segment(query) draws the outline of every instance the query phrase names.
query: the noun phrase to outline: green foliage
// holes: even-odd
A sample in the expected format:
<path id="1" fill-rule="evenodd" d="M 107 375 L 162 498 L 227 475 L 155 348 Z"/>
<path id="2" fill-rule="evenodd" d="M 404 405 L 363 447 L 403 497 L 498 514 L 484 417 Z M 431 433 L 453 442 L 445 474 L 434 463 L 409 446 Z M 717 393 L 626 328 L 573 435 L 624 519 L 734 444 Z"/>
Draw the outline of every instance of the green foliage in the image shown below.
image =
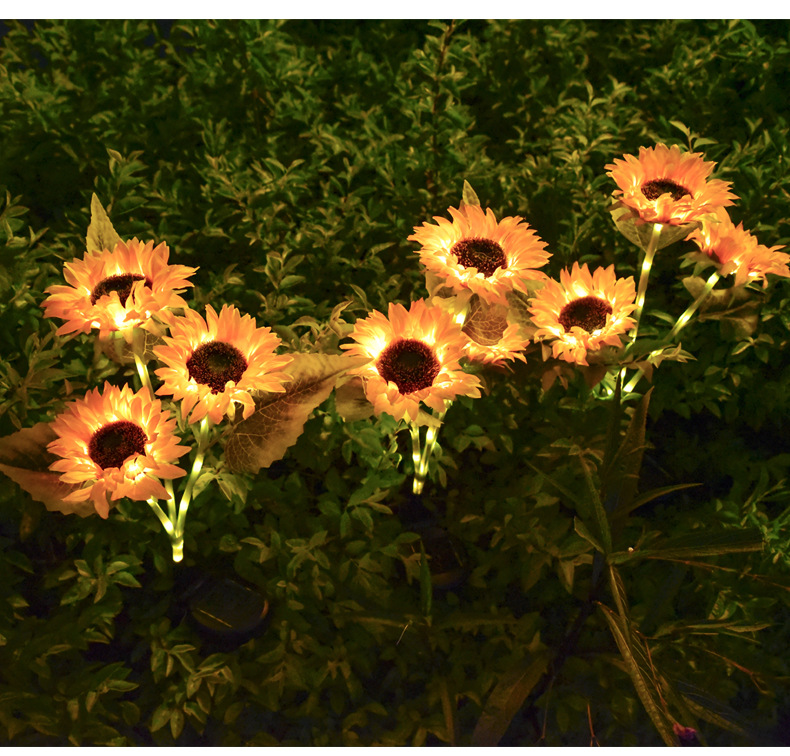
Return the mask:
<path id="1" fill-rule="evenodd" d="M 691 727 L 710 745 L 786 745 L 790 514 L 787 448 L 790 306 L 785 282 L 772 277 L 766 289 L 713 291 L 675 349 L 660 338 L 705 284 L 685 242 L 661 238 L 639 336 L 656 349 L 651 390 L 641 397 L 601 380 L 606 370 L 544 362 L 539 346 L 529 346 L 524 363 L 475 367 L 484 396 L 456 401 L 445 419 L 420 506 L 411 495 L 409 434 L 389 415 L 375 417 L 340 348 L 358 317 L 427 295 L 411 229 L 463 201 L 525 218 L 549 246 L 551 276 L 575 262 L 615 266 L 620 277 L 639 272 L 638 228 L 613 222 L 608 162 L 659 141 L 703 152 L 740 198 L 731 213 L 768 246 L 790 243 L 787 105 L 790 29 L 786 22 L 715 21 L 218 21 L 12 21 L 0 44 L 0 468 L 10 480 L 0 493 L 0 741 L 13 745 L 588 745 L 675 745 L 675 724 Z M 199 267 L 189 306 L 233 304 L 274 330 L 295 359 L 291 388 L 259 399 L 254 414 L 213 435 L 190 509 L 183 564 L 172 564 L 166 538 L 145 502 L 119 501 L 108 519 L 67 516 L 45 449 L 47 422 L 91 387 L 139 380 L 122 342 L 101 348 L 92 335 L 62 336 L 41 309 L 47 287 L 63 283 L 63 263 L 113 243 L 114 235 L 168 242 L 172 262 Z M 266 631 L 231 649 L 217 646 L 188 622 L 186 592 L 200 573 L 233 578 L 262 592 L 271 604 Z M 481 338 L 494 338 L 507 324 L 502 311 L 471 302 L 470 323 Z M 525 301 L 513 297 L 510 316 L 528 320 Z"/>

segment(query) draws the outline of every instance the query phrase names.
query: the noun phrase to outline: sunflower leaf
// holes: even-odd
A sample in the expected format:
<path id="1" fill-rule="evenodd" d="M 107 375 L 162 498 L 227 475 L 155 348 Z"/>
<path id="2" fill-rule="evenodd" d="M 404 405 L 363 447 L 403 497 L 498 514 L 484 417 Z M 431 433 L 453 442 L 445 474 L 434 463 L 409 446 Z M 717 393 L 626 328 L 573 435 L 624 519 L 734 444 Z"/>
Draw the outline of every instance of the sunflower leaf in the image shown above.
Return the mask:
<path id="1" fill-rule="evenodd" d="M 352 358 L 342 355 L 304 354 L 297 353 L 286 371 L 293 377 L 283 393 L 265 393 L 255 401 L 256 409 L 253 415 L 237 424 L 233 430 L 226 446 L 226 461 L 231 471 L 255 473 L 281 459 L 289 448 L 297 441 L 311 412 L 328 397 L 341 375 L 350 369 L 366 362 L 363 358 Z"/>
<path id="2" fill-rule="evenodd" d="M 31 495 L 34 500 L 44 503 L 48 511 L 58 511 L 64 514 L 77 514 L 83 518 L 96 513 L 91 501 L 67 502 L 63 498 L 75 490 L 76 486 L 62 483 L 59 474 L 47 468 L 58 457 L 47 451 L 47 444 L 57 437 L 48 423 L 38 423 L 31 428 L 27 428 L 0 439 L 0 470 Z"/>
<path id="3" fill-rule="evenodd" d="M 462 200 L 464 204 L 474 206 L 480 207 L 481 203 L 477 195 L 471 186 L 468 181 L 464 180 L 462 196 Z"/>
<path id="4" fill-rule="evenodd" d="M 610 209 L 610 213 L 619 231 L 630 241 L 641 248 L 646 249 L 650 241 L 653 224 L 640 220 L 638 215 L 629 207 L 618 201 Z M 687 237 L 694 230 L 701 226 L 697 221 L 679 226 L 664 225 L 659 238 L 657 249 L 661 249 Z"/>
<path id="5" fill-rule="evenodd" d="M 87 233 L 87 251 L 93 251 L 114 250 L 117 243 L 122 240 L 115 230 L 104 208 L 94 192 L 91 199 L 91 219 Z"/>
<path id="6" fill-rule="evenodd" d="M 355 376 L 335 389 L 335 407 L 338 414 L 344 421 L 349 422 L 368 418 L 374 413 L 373 406 L 366 397 L 362 377 Z"/>
<path id="7" fill-rule="evenodd" d="M 463 328 L 464 333 L 476 343 L 485 346 L 491 346 L 497 344 L 501 339 L 508 325 L 508 309 L 501 304 L 486 304 L 476 295 L 470 300 L 469 313 Z"/>

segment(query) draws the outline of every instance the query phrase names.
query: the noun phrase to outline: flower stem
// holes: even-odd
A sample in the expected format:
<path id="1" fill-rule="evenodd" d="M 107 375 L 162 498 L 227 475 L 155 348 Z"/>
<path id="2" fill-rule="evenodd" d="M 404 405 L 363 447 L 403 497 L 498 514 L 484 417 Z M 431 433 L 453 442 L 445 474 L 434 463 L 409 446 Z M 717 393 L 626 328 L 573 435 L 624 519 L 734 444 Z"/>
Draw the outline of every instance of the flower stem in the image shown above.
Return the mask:
<path id="1" fill-rule="evenodd" d="M 720 277 L 718 272 L 714 271 L 708 279 L 702 291 L 694 301 L 680 316 L 665 340 L 670 341 L 682 330 L 702 303 L 708 296 Z"/>
<path id="2" fill-rule="evenodd" d="M 663 225 L 656 223 L 653 226 L 649 243 L 642 264 L 636 299 L 636 308 L 634 316 L 635 321 L 635 325 L 631 333 L 631 343 L 635 342 L 644 305 L 649 277 L 661 232 Z"/>
<path id="3" fill-rule="evenodd" d="M 171 520 L 164 512 L 158 504 L 158 500 L 154 498 L 147 499 L 149 505 L 154 512 L 168 534 L 172 537 L 174 530 L 173 524 Z"/>
<path id="4" fill-rule="evenodd" d="M 210 427 L 208 417 L 204 417 L 200 422 L 198 429 L 194 431 L 197 446 L 196 455 L 180 502 L 174 531 L 171 537 L 173 553 L 173 560 L 178 563 L 183 557 L 183 549 L 186 515 L 191 500 L 194 487 L 203 465 L 205 454 L 208 444 L 209 431 Z"/>
<path id="5" fill-rule="evenodd" d="M 177 514 L 175 496 L 172 479 L 164 479 L 164 485 L 169 497 L 167 503 L 169 517 L 172 522 L 176 522 Z"/>
<path id="6" fill-rule="evenodd" d="M 642 263 L 636 298 L 636 308 L 634 312 L 635 324 L 630 335 L 630 346 L 635 343 L 646 296 L 649 277 L 662 228 L 662 224 L 654 223 L 652 229 L 651 236 Z M 626 367 L 622 367 L 620 371 L 620 380 L 625 382 Z M 633 384 L 633 380 L 624 386 L 624 391 L 628 391 L 628 387 Z M 634 378 L 638 381 L 642 373 L 641 369 Z"/>
<path id="7" fill-rule="evenodd" d="M 412 456 L 414 464 L 413 494 L 421 494 L 427 475 L 429 463 L 436 444 L 436 440 L 445 412 L 441 412 L 438 416 L 434 416 L 438 421 L 438 425 L 427 427 L 424 445 L 420 453 L 420 431 L 418 425 L 410 423 L 410 429 L 412 440 Z"/>
<path id="8" fill-rule="evenodd" d="M 419 426 L 413 422 L 409 422 L 409 428 L 412 444 L 412 457 L 414 468 L 413 493 L 418 494 L 422 491 L 422 483 L 418 484 L 418 471 L 420 467 L 421 457 L 421 443 Z"/>
<path id="9" fill-rule="evenodd" d="M 134 328 L 132 335 L 132 350 L 134 359 L 142 386 L 147 388 L 153 399 L 154 395 L 148 370 L 147 365 L 144 359 L 145 349 L 145 331 L 141 328 Z"/>
<path id="10" fill-rule="evenodd" d="M 667 343 L 672 341 L 677 334 L 687 325 L 693 315 L 709 295 L 711 291 L 720 278 L 719 272 L 714 271 L 706 282 L 705 286 L 700 294 L 678 318 L 672 329 L 666 337 L 661 342 L 662 346 Z M 629 393 L 634 389 L 644 372 L 640 367 L 637 372 L 624 387 L 624 392 Z M 650 356 L 658 353 L 662 350 L 658 349 L 652 352 Z"/>

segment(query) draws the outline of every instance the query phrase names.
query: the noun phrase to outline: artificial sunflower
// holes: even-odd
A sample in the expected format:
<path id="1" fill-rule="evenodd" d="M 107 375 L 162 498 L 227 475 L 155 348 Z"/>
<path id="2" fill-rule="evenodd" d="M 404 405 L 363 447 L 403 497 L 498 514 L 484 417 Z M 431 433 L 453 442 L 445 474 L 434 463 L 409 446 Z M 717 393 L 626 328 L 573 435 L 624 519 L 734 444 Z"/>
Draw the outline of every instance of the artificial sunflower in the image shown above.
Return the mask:
<path id="1" fill-rule="evenodd" d="M 708 178 L 716 163 L 703 161 L 701 153 L 683 153 L 676 144 L 669 148 L 661 143 L 652 148 L 640 147 L 638 158 L 631 155 L 624 155 L 625 160 L 615 159 L 613 164 L 605 165 L 609 175 L 620 187 L 613 193 L 620 201 L 634 212 L 642 222 L 678 225 L 689 223 L 716 211 L 717 208 L 732 205 L 737 196 L 729 192 L 730 182 Z"/>
<path id="2" fill-rule="evenodd" d="M 57 317 L 67 322 L 58 329 L 58 334 L 77 332 L 87 333 L 94 328 L 100 329 L 102 338 L 114 331 L 128 332 L 135 326 L 147 327 L 152 315 L 160 314 L 169 308 L 186 308 L 188 303 L 178 294 L 193 284 L 186 279 L 195 273 L 198 268 L 168 264 L 169 250 L 164 242 L 154 247 L 152 240 L 144 244 L 135 238 L 127 242 L 119 241 L 112 252 L 105 250 L 86 253 L 82 260 L 76 259 L 64 265 L 64 277 L 69 285 L 53 285 L 46 290 L 50 295 L 43 303 L 46 317 Z"/>
<path id="3" fill-rule="evenodd" d="M 735 226 L 724 209 L 720 209 L 714 217 L 704 219 L 700 228 L 692 232 L 686 239 L 695 241 L 702 253 L 720 265 L 720 275 L 735 274 L 734 286 L 738 286 L 754 281 L 762 280 L 764 289 L 767 285 L 766 275 L 770 273 L 783 277 L 790 277 L 790 255 L 778 251 L 782 246 L 769 247 L 759 244 L 757 240 L 750 232 L 745 230 L 742 223 Z"/>
<path id="4" fill-rule="evenodd" d="M 407 417 L 413 421 L 417 419 L 421 402 L 440 413 L 446 409 L 445 401 L 451 401 L 460 395 L 480 397 L 478 378 L 462 371 L 459 362 L 464 353 L 466 339 L 459 325 L 449 313 L 438 307 L 428 307 L 423 299 L 411 303 L 409 310 L 399 304 L 389 304 L 388 317 L 376 310 L 366 318 L 358 320 L 350 336 L 357 343 L 340 346 L 353 355 L 370 359 L 367 364 L 350 371 L 363 377 L 366 395 L 377 415 L 386 412 L 399 420 Z"/>
<path id="5" fill-rule="evenodd" d="M 294 359 L 287 355 L 276 355 L 275 351 L 282 341 L 267 327 L 258 327 L 251 315 L 242 315 L 234 306 L 224 305 L 219 314 L 207 304 L 205 321 L 195 310 L 187 310 L 184 316 L 173 318 L 170 323 L 170 337 L 164 337 L 165 345 L 153 348 L 156 358 L 167 366 L 154 371 L 164 384 L 155 393 L 172 395 L 174 400 L 181 400 L 182 417 L 190 416 L 190 422 L 197 422 L 207 415 L 213 424 L 219 424 L 225 414 L 233 420 L 236 401 L 243 406 L 243 418 L 248 418 L 255 409 L 252 391 L 285 392 L 283 384 L 290 376 L 280 371 Z"/>
<path id="6" fill-rule="evenodd" d="M 562 270 L 560 283 L 550 279 L 534 298 L 530 307 L 537 330 L 533 338 L 553 340 L 552 353 L 555 358 L 587 366 L 587 352 L 594 352 L 606 345 L 621 346 L 621 336 L 635 325 L 635 321 L 628 316 L 635 308 L 635 289 L 633 277 L 616 279 L 613 264 L 607 268 L 599 268 L 591 274 L 586 264 L 581 267 L 575 262 L 571 271 Z"/>
<path id="7" fill-rule="evenodd" d="M 452 207 L 448 210 L 453 220 L 434 216 L 437 225 L 427 223 L 415 228 L 415 233 L 407 239 L 421 244 L 420 261 L 448 287 L 458 294 L 466 295 L 477 294 L 486 302 L 507 305 L 506 293 L 515 289 L 527 294 L 529 281 L 546 279 L 546 275 L 536 269 L 547 263 L 550 255 L 545 249 L 546 245 L 520 216 L 506 217 L 498 222 L 491 208 L 484 211 L 479 206 L 462 204 L 458 209 Z"/>
<path id="8" fill-rule="evenodd" d="M 185 475 L 185 471 L 171 463 L 189 451 L 189 447 L 178 445 L 178 437 L 174 435 L 176 421 L 168 411 L 162 410 L 160 400 L 152 399 L 146 387 L 134 394 L 129 385 L 119 389 L 105 382 L 103 393 L 98 389 L 88 392 L 83 399 L 74 402 L 52 422 L 51 427 L 59 437 L 48 444 L 48 450 L 63 458 L 51 463 L 50 469 L 60 473 L 62 482 L 82 486 L 65 497 L 65 501 L 84 501 L 90 498 L 98 514 L 107 519 L 109 512 L 109 497 L 112 501 L 125 497 L 135 500 L 168 498 L 168 494 L 159 479 L 173 479 Z"/>

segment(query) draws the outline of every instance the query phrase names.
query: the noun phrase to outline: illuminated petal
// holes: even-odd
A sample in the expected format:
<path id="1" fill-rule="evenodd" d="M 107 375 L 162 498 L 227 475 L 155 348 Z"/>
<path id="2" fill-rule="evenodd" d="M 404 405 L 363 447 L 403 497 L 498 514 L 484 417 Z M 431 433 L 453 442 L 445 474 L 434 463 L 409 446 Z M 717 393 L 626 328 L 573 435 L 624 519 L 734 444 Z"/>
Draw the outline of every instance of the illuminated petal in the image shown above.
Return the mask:
<path id="1" fill-rule="evenodd" d="M 714 216 L 703 218 L 701 227 L 690 234 L 686 239 L 694 241 L 703 253 L 720 266 L 720 274 L 725 275 L 734 274 L 736 286 L 759 280 L 763 281 L 763 289 L 767 286 L 766 274 L 770 273 L 783 277 L 790 277 L 790 255 L 780 252 L 781 246 L 769 247 L 759 244 L 756 238 L 740 224 L 736 227 L 729 218 L 726 211 L 722 209 Z"/>
<path id="2" fill-rule="evenodd" d="M 90 498 L 100 516 L 107 518 L 109 511 L 108 495 L 114 501 L 125 496 L 135 500 L 146 500 L 151 497 L 166 498 L 167 494 L 159 479 L 173 479 L 185 475 L 185 471 L 171 463 L 189 451 L 189 447 L 178 445 L 174 431 L 177 421 L 161 408 L 161 401 L 151 398 L 146 387 L 135 394 L 129 386 L 119 389 L 105 382 L 103 393 L 98 389 L 88 392 L 83 399 L 73 402 L 50 424 L 58 437 L 48 445 L 48 450 L 62 458 L 52 463 L 49 468 L 60 473 L 63 483 L 84 484 L 69 496 L 69 500 L 84 500 Z"/>
<path id="3" fill-rule="evenodd" d="M 194 423 L 206 416 L 215 424 L 220 423 L 225 415 L 235 413 L 235 402 L 242 403 L 246 418 L 255 410 L 251 392 L 283 392 L 290 377 L 282 371 L 293 359 L 288 355 L 277 355 L 275 351 L 282 341 L 267 327 L 258 327 L 251 315 L 242 315 L 234 306 L 224 305 L 219 314 L 207 304 L 205 321 L 196 311 L 188 310 L 183 316 L 170 319 L 170 337 L 164 337 L 165 345 L 154 347 L 155 358 L 165 366 L 155 371 L 163 383 L 156 394 L 171 395 L 175 401 L 181 401 L 182 416 Z M 219 363 L 226 366 L 220 370 Z"/>
<path id="4" fill-rule="evenodd" d="M 406 417 L 416 420 L 422 402 L 438 411 L 445 410 L 445 401 L 451 401 L 460 395 L 480 397 L 478 378 L 461 371 L 459 361 L 464 355 L 466 338 L 450 314 L 438 307 L 427 307 L 423 299 L 411 303 L 409 310 L 398 304 L 389 304 L 388 317 L 375 310 L 367 318 L 358 320 L 350 336 L 356 343 L 340 345 L 352 355 L 370 359 L 367 364 L 349 372 L 363 376 L 366 395 L 377 415 L 385 412 L 400 420 Z"/>
<path id="5" fill-rule="evenodd" d="M 86 253 L 82 260 L 76 259 L 64 265 L 64 277 L 69 286 L 55 285 L 47 288 L 48 298 L 42 303 L 46 317 L 55 317 L 66 321 L 58 330 L 59 334 L 78 332 L 86 333 L 97 327 L 103 337 L 114 331 L 124 330 L 137 326 L 145 327 L 153 314 L 162 315 L 170 308 L 187 307 L 186 303 L 179 294 L 193 284 L 186 279 L 196 272 L 197 268 L 168 264 L 169 250 L 164 242 L 155 247 L 152 241 L 144 244 L 135 238 L 127 242 L 120 241 L 112 252 L 106 250 Z"/>
<path id="6" fill-rule="evenodd" d="M 530 308 L 537 331 L 533 334 L 535 340 L 551 341 L 553 357 L 587 366 L 587 354 L 598 350 L 606 344 L 616 346 L 621 344 L 620 336 L 632 328 L 636 322 L 629 316 L 635 307 L 635 289 L 633 277 L 616 280 L 613 266 L 597 269 L 592 275 L 586 264 L 580 268 L 576 262 L 570 271 L 561 271 L 561 282 L 549 280 L 533 299 Z"/>
<path id="7" fill-rule="evenodd" d="M 732 205 L 737 196 L 729 192 L 730 182 L 707 178 L 715 166 L 714 162 L 705 162 L 700 153 L 682 153 L 677 145 L 668 148 L 663 144 L 658 144 L 653 148 L 640 147 L 638 158 L 628 155 L 605 166 L 610 177 L 617 183 L 618 189 L 612 194 L 636 213 L 643 222 L 680 225 L 694 221 L 723 207 Z"/>
<path id="8" fill-rule="evenodd" d="M 497 223 L 493 210 L 463 204 L 459 209 L 449 207 L 452 223 L 441 217 L 435 217 L 436 225 L 428 223 L 414 229 L 415 233 L 407 239 L 421 244 L 420 258 L 425 267 L 457 293 L 478 294 L 485 302 L 507 304 L 506 293 L 515 289 L 527 294 L 529 281 L 544 280 L 546 275 L 536 269 L 545 265 L 551 254 L 545 251 L 546 245 L 520 216 L 506 217 Z"/>

